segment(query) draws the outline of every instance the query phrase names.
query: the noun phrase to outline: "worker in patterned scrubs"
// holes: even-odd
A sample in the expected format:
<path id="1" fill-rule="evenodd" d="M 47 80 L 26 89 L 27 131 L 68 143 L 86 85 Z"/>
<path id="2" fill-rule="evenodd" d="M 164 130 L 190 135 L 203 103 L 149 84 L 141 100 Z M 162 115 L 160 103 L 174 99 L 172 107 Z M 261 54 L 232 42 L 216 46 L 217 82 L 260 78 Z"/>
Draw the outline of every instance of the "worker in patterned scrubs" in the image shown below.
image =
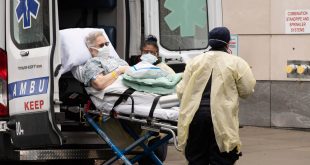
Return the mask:
<path id="1" fill-rule="evenodd" d="M 229 54 L 228 44 L 230 40 L 230 31 L 225 27 L 217 27 L 210 31 L 209 36 L 209 46 L 212 48 L 207 52 L 196 57 L 186 65 L 182 80 L 177 87 L 177 93 L 181 103 L 178 121 L 178 138 L 179 146 L 185 152 L 185 156 L 188 161 L 189 165 L 232 165 L 238 160 L 240 153 L 240 149 L 241 143 L 239 135 L 239 121 L 238 117 L 239 107 L 239 97 L 245 98 L 254 92 L 256 81 L 250 68 L 246 61 L 237 56 Z"/>

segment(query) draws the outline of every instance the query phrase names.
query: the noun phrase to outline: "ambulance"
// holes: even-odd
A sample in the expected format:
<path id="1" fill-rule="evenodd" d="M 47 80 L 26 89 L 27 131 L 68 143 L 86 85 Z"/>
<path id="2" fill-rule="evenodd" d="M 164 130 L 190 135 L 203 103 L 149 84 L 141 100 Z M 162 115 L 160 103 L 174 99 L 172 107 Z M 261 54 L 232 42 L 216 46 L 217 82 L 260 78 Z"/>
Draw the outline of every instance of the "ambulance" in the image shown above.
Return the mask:
<path id="1" fill-rule="evenodd" d="M 81 160 L 105 159 L 111 156 L 111 152 L 85 122 L 79 108 L 84 106 L 87 100 L 82 84 L 78 82 L 68 73 L 59 73 L 62 67 L 61 52 L 61 40 L 60 31 L 69 28 L 103 28 L 120 57 L 126 60 L 129 64 L 133 64 L 140 54 L 140 43 L 146 35 L 151 34 L 157 36 L 159 45 L 159 53 L 163 60 L 177 72 L 182 72 L 187 60 L 207 50 L 208 31 L 214 27 L 222 25 L 222 9 L 221 0 L 86 0 L 0 0 L 0 162 L 6 160 L 22 161 Z"/>

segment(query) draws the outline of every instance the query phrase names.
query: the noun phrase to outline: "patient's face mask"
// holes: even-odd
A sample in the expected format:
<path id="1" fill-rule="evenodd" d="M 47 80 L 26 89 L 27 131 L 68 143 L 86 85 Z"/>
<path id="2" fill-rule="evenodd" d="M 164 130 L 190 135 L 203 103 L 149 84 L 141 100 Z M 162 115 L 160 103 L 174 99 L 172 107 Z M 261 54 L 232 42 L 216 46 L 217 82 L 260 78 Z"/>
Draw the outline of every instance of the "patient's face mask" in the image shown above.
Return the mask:
<path id="1" fill-rule="evenodd" d="M 99 48 L 93 48 L 96 49 L 98 51 L 97 56 L 98 57 L 108 57 L 110 52 L 109 49 L 109 47 L 107 46 L 103 46 L 105 47 L 102 47 L 98 49 Z"/>
<path id="2" fill-rule="evenodd" d="M 144 54 L 139 58 L 143 61 L 148 62 L 152 64 L 156 62 L 158 60 L 156 56 L 155 56 L 150 53 L 146 53 L 148 54 Z"/>

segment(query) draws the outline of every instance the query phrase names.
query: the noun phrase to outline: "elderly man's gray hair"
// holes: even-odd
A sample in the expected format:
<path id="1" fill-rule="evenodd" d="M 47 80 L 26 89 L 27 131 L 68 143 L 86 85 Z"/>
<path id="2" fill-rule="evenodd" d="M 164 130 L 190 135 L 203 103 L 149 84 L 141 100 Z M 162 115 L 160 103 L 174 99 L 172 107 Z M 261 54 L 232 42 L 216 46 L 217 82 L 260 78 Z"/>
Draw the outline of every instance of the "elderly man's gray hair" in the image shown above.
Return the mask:
<path id="1" fill-rule="evenodd" d="M 97 38 L 97 37 L 102 36 L 104 36 L 102 32 L 103 31 L 93 31 L 92 33 L 91 31 L 85 39 L 85 43 L 88 48 L 95 46 L 95 42 Z"/>

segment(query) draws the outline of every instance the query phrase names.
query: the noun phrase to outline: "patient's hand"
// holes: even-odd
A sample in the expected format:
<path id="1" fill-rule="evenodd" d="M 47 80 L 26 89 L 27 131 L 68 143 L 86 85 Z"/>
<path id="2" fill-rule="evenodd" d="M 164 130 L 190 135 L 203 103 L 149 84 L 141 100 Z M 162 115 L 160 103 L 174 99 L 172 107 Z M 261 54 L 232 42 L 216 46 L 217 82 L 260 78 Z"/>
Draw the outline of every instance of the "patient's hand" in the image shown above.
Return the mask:
<path id="1" fill-rule="evenodd" d="M 131 67 L 127 66 L 122 66 L 118 67 L 119 68 L 115 71 L 120 75 L 123 74 Z"/>

